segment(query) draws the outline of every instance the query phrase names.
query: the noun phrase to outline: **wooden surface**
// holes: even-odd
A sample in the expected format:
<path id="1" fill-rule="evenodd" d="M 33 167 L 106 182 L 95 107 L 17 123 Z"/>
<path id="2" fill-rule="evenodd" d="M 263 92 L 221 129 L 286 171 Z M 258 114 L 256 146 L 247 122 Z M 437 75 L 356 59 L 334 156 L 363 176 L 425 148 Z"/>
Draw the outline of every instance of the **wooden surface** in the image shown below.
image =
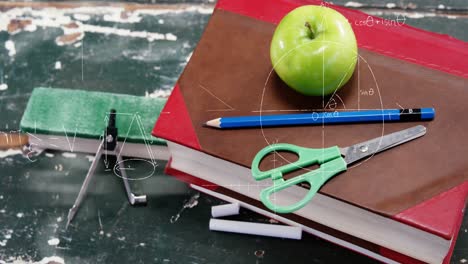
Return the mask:
<path id="1" fill-rule="evenodd" d="M 3 132 L 5 133 L 0 133 L 0 150 L 17 149 L 21 149 L 22 147 L 28 143 L 28 136 L 24 134 L 20 133 L 9 133 Z"/>
<path id="2" fill-rule="evenodd" d="M 309 235 L 298 241 L 213 232 L 208 231 L 211 205 L 221 204 L 219 200 L 189 190 L 185 184 L 163 174 L 164 162 L 160 162 L 153 176 L 146 180 L 131 182 L 137 193 L 148 194 L 149 202 L 146 207 L 131 207 L 127 202 L 121 180 L 110 172 L 101 164 L 89 193 L 71 227 L 65 229 L 66 217 L 93 158 L 88 155 L 46 151 L 37 156 L 25 157 L 14 151 L 0 151 L 0 251 L 0 263 L 18 261 L 32 262 L 56 255 L 69 263 L 288 263 L 374 263 L 373 260 Z M 33 87 L 44 86 L 74 88 L 149 96 L 167 96 L 200 37 L 214 3 L 208 0 L 154 1 L 159 5 L 109 4 L 105 2 L 94 3 L 93 8 L 79 9 L 90 4 L 66 2 L 67 11 L 45 9 L 58 3 L 0 3 L 0 27 L 10 31 L 0 31 L 0 132 L 14 132 L 19 129 L 19 122 Z M 392 19 L 405 16 L 405 23 L 468 41 L 467 3 L 463 0 L 439 1 L 398 1 L 396 8 L 374 0 L 360 1 L 362 11 Z M 468 257 L 468 219 L 465 217 L 451 263 L 464 263 Z M 240 216 L 233 218 L 249 221 L 270 222 L 265 218 L 242 209 Z M 146 166 L 135 161 L 129 164 L 135 168 L 133 175 L 144 173 Z M 14 21 L 9 27 L 3 26 L 6 13 L 10 22 L 21 17 L 24 22 Z M 25 8 L 37 4 L 34 20 Z M 336 4 L 351 5 L 348 1 L 338 0 Z M 140 9 L 153 11 L 138 15 Z M 13 14 L 10 8 L 19 7 Z M 38 24 L 36 30 L 31 24 Z"/>

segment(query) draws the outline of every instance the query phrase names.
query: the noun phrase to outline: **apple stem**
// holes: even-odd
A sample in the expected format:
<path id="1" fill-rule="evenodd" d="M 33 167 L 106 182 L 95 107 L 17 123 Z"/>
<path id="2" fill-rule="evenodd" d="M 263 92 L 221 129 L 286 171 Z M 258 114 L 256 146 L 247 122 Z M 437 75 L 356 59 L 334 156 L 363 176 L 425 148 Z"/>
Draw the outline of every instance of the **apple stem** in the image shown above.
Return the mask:
<path id="1" fill-rule="evenodd" d="M 310 36 L 313 40 L 314 36 L 314 33 L 311 26 L 309 22 L 305 22 L 305 27 L 306 27 L 308 28 L 310 33 Z"/>

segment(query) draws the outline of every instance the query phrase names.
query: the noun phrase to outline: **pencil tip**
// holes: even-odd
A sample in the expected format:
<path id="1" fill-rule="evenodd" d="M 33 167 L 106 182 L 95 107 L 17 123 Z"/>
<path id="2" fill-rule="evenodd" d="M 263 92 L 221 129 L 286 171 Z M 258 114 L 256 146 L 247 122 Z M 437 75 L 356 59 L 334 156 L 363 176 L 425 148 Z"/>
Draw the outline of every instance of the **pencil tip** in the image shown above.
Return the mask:
<path id="1" fill-rule="evenodd" d="M 220 118 L 218 118 L 210 120 L 205 123 L 204 124 L 205 127 L 222 128 L 220 126 L 221 123 Z"/>

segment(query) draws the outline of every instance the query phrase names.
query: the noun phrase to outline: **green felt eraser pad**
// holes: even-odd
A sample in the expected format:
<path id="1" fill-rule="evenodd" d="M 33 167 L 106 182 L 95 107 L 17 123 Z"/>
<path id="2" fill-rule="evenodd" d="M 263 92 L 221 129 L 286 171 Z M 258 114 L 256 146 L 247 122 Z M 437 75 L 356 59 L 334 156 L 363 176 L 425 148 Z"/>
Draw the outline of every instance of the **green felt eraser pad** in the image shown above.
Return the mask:
<path id="1" fill-rule="evenodd" d="M 116 109 L 116 125 L 118 129 L 118 140 L 127 142 L 157 145 L 165 145 L 165 141 L 151 136 L 151 131 L 156 120 L 167 100 L 162 98 L 152 98 L 129 95 L 70 89 L 48 88 L 35 88 L 32 93 L 20 124 L 21 131 L 25 133 L 64 136 L 71 138 L 99 139 L 107 126 L 110 109 Z"/>

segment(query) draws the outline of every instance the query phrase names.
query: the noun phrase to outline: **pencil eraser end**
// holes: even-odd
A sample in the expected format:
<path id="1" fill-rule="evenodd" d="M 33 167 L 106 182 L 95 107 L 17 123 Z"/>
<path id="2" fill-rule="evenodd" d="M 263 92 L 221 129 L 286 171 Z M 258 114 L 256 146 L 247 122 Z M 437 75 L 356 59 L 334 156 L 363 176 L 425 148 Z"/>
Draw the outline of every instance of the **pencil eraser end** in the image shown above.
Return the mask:
<path id="1" fill-rule="evenodd" d="M 434 119 L 435 115 L 435 109 L 433 108 L 421 108 L 421 119 L 424 120 L 430 120 Z"/>

